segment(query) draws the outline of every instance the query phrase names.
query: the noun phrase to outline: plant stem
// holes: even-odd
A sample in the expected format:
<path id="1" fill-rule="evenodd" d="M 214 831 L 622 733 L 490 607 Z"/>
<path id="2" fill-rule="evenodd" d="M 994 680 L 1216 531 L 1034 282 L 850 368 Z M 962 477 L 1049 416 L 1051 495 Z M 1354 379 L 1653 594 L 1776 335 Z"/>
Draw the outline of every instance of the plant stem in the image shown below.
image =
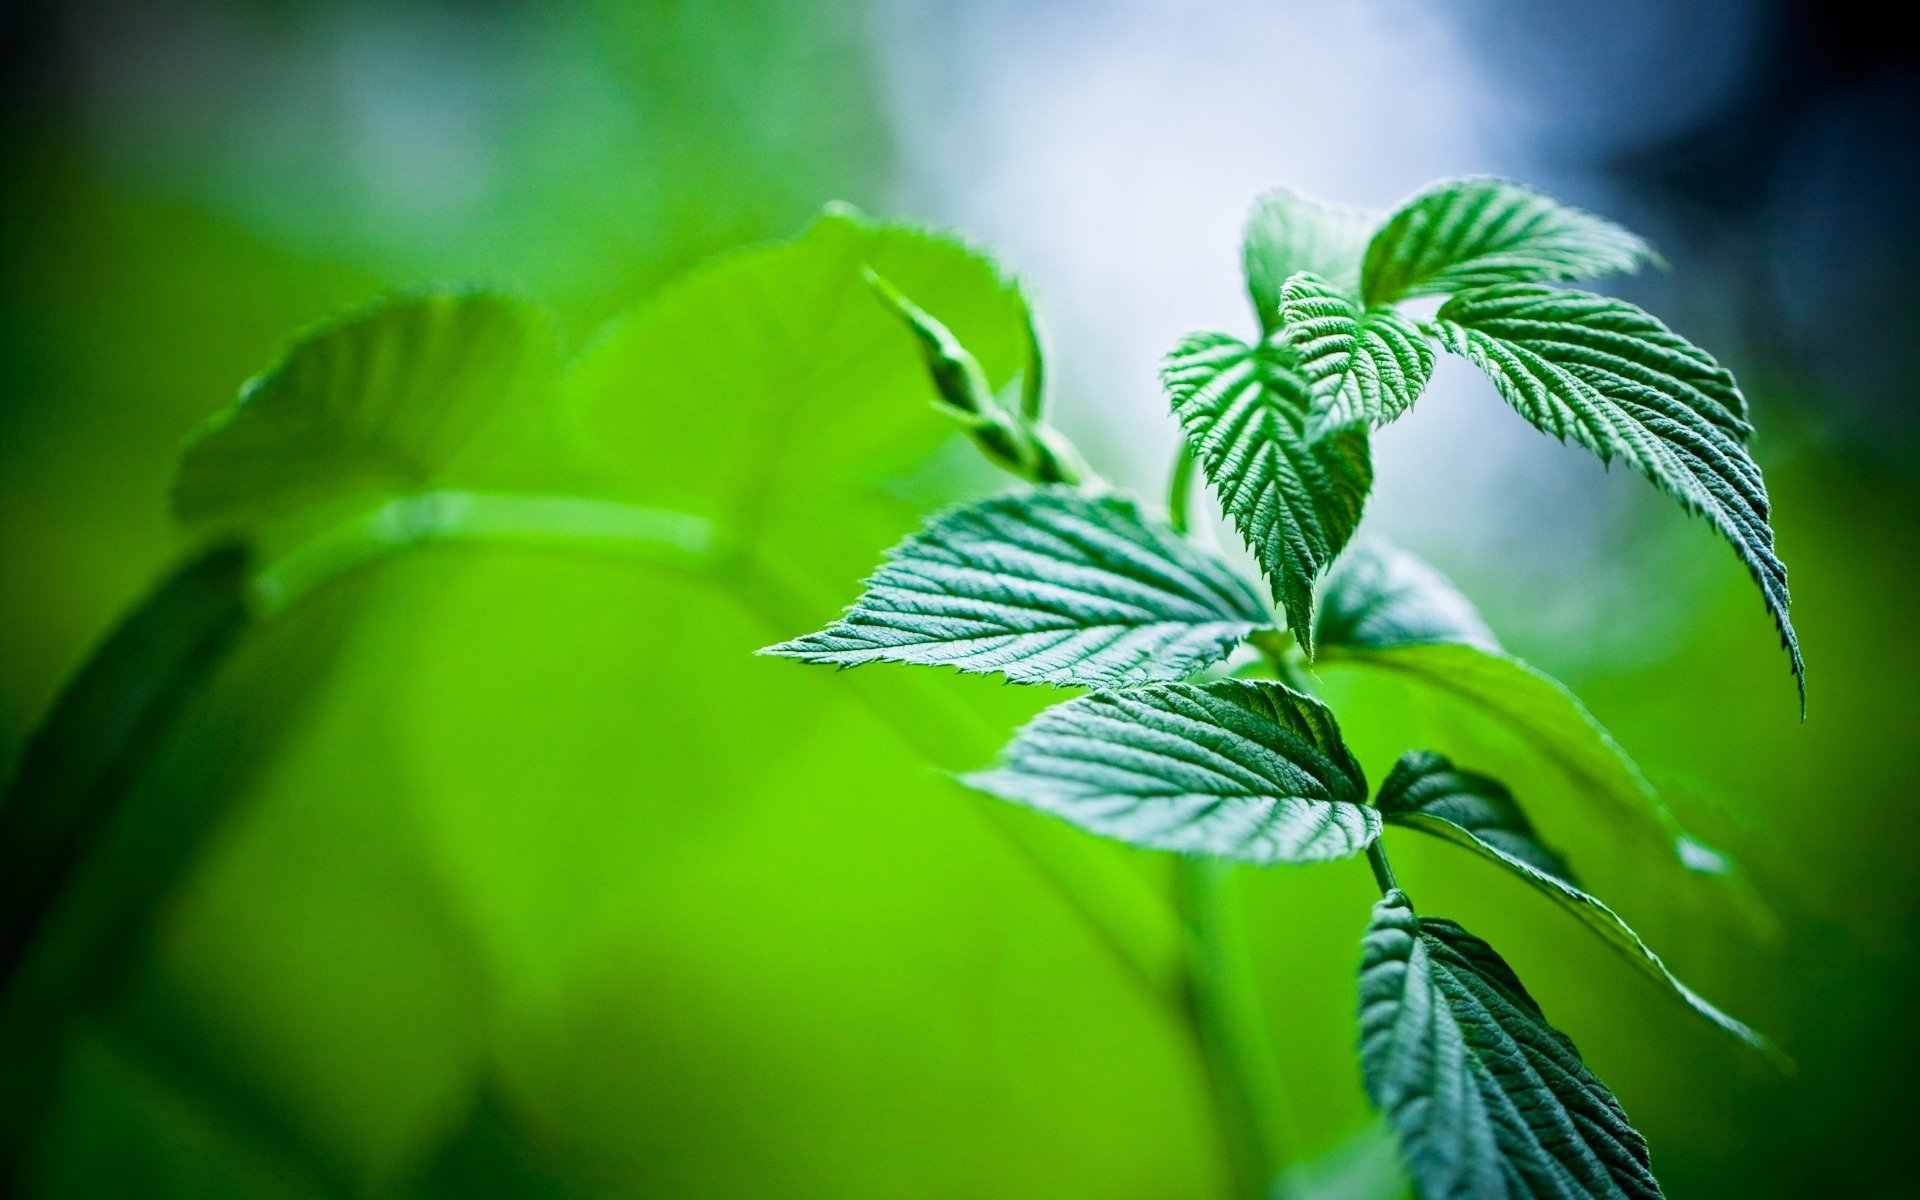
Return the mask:
<path id="1" fill-rule="evenodd" d="M 1167 503 L 1169 522 L 1176 531 L 1183 534 L 1188 533 L 1190 524 L 1189 513 L 1195 460 L 1183 437 L 1172 466 Z"/>
<path id="2" fill-rule="evenodd" d="M 1293 1138 L 1266 1020 L 1259 1003 L 1234 886 L 1235 863 L 1222 859 L 1183 856 L 1176 861 L 1178 905 L 1189 932 L 1187 992 L 1190 1016 L 1206 1068 L 1237 1193 L 1249 1200 L 1276 1197 L 1279 1175 L 1288 1162 Z"/>

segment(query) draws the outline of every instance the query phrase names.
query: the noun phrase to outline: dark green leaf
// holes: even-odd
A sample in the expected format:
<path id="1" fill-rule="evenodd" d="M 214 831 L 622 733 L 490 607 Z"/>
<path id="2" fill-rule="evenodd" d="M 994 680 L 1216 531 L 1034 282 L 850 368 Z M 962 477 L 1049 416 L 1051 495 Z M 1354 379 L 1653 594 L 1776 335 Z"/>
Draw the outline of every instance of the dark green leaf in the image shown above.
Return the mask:
<path id="1" fill-rule="evenodd" d="M 1571 1041 L 1552 1027 L 1509 967 L 1489 946 L 1450 921 L 1417 917 L 1404 895 L 1394 890 L 1377 904 L 1366 936 L 1360 978 L 1361 1059 L 1367 1094 L 1394 1127 L 1416 1188 L 1424 1200 L 1645 1200 L 1663 1194 L 1651 1172 L 1646 1144 L 1608 1089 L 1588 1069 Z"/>
<path id="2" fill-rule="evenodd" d="M 234 406 L 214 418 L 196 436 L 184 456 L 174 483 L 173 502 L 179 517 L 193 521 L 280 510 L 357 491 L 411 490 L 425 484 L 452 464 L 485 423 L 524 404 L 552 368 L 553 338 L 541 315 L 513 300 L 480 292 L 405 296 L 387 299 L 306 333 L 274 365 L 245 385 Z"/>
<path id="3" fill-rule="evenodd" d="M 857 604 L 829 628 L 764 651 L 809 662 L 849 666 L 878 661 L 949 665 L 968 672 L 1001 672 L 1014 681 L 1091 686 L 1113 686 L 1179 679 L 1221 660 L 1253 630 L 1272 621 L 1261 598 L 1228 564 L 1140 513 L 1133 501 L 1116 495 L 1088 496 L 1062 486 L 1005 495 L 949 511 L 891 552 Z"/>
<path id="4" fill-rule="evenodd" d="M 1447 294 L 1472 287 L 1505 282 L 1579 279 L 1635 270 L 1659 258 L 1644 240 L 1611 222 L 1505 180 L 1488 177 L 1471 177 L 1433 183 L 1400 206 L 1375 232 L 1365 250 L 1362 291 L 1366 305 L 1375 305 L 1421 295 Z"/>
<path id="5" fill-rule="evenodd" d="M 1243 240 L 1243 263 L 1248 291 L 1263 331 L 1271 332 L 1279 327 L 1282 287 L 1291 276 L 1303 271 L 1314 273 L 1344 295 L 1358 295 L 1361 261 L 1368 235 L 1379 215 L 1319 201 L 1282 187 L 1259 197 L 1248 220 Z"/>
<path id="6" fill-rule="evenodd" d="M 1489 778 L 1455 768 L 1445 757 L 1427 751 L 1403 755 L 1381 788 L 1376 802 L 1387 822 L 1412 827 L 1467 848 L 1507 868 L 1580 920 L 1633 966 L 1710 1023 L 1750 1047 L 1778 1058 L 1778 1053 L 1766 1039 L 1716 1007 L 1685 985 L 1616 913 L 1576 885 L 1561 857 L 1543 844 L 1505 786 Z"/>
<path id="7" fill-rule="evenodd" d="M 1498 643 L 1470 601 L 1437 570 L 1415 556 L 1376 538 L 1356 542 L 1340 557 L 1320 587 L 1316 623 L 1317 643 L 1322 647 L 1358 650 L 1436 642 L 1455 642 L 1497 651 Z"/>
<path id="8" fill-rule="evenodd" d="M 1744 448 L 1744 404 L 1729 375 L 1708 357 L 1636 307 L 1618 299 L 1536 285 L 1520 284 L 1485 288 L 1455 297 L 1442 307 L 1433 326 L 1444 347 L 1478 364 L 1514 408 L 1544 432 L 1585 446 L 1606 462 L 1618 456 L 1687 508 L 1706 517 L 1734 547 L 1761 590 L 1788 653 L 1804 709 L 1804 666 L 1790 621 L 1786 568 L 1775 553 L 1767 496 L 1760 470 Z"/>
<path id="9" fill-rule="evenodd" d="M 248 620 L 245 588 L 251 572 L 251 553 L 243 546 L 228 544 L 213 548 L 181 567 L 120 623 L 61 692 L 47 718 L 31 738 L 0 806 L 0 983 L 9 978 L 36 925 L 75 868 L 92 831 L 109 817 L 118 791 L 167 722 L 212 672 Z"/>
<path id="10" fill-rule="evenodd" d="M 1499 859 L 1523 863 L 1532 870 L 1571 885 L 1574 879 L 1564 859 L 1545 844 L 1505 786 L 1486 776 L 1456 768 L 1447 758 L 1431 751 L 1413 751 L 1401 756 L 1377 793 L 1376 804 L 1387 821 L 1419 829 L 1492 854 Z"/>
<path id="11" fill-rule="evenodd" d="M 1281 294 L 1282 335 L 1298 357 L 1298 371 L 1307 380 L 1319 420 L 1331 426 L 1361 420 L 1375 426 L 1386 424 L 1410 407 L 1427 385 L 1435 359 L 1425 337 L 1413 323 L 1390 308 L 1365 310 L 1312 274 L 1304 272 L 1289 278 Z"/>
<path id="12" fill-rule="evenodd" d="M 1051 708 L 1018 733 L 1000 766 L 967 778 L 975 788 L 1061 817 L 1091 832 L 1147 848 L 1217 856 L 1262 864 L 1324 860 L 1355 854 L 1378 834 L 1380 815 L 1365 802 L 1365 779 L 1347 752 L 1331 714 L 1317 701 L 1271 681 L 1226 680 L 1207 685 L 1163 684 L 1084 697 Z"/>
<path id="13" fill-rule="evenodd" d="M 1272 345 L 1255 348 L 1223 334 L 1193 334 L 1182 340 L 1165 360 L 1162 377 L 1189 444 L 1233 522 L 1256 555 L 1296 637 L 1311 656 L 1314 579 L 1350 540 L 1373 480 L 1366 426 L 1361 422 L 1310 435 L 1307 428 L 1308 397 L 1305 383 L 1287 362 L 1288 351 Z"/>

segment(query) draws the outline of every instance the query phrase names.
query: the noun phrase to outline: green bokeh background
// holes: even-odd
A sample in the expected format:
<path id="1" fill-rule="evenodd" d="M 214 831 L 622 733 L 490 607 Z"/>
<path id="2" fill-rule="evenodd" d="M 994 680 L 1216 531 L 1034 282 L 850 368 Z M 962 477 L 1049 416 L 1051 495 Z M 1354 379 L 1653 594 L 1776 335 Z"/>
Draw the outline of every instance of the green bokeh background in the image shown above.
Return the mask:
<path id="1" fill-rule="evenodd" d="M 49 1084 L 23 1096 L 24 1058 L 0 1062 L 29 1196 L 1201 1197 L 1227 1186 L 1201 1065 L 1177 1009 L 1139 984 L 1003 828 L 1020 820 L 950 782 L 1044 699 L 1036 693 L 940 674 L 813 672 L 749 652 L 831 614 L 918 510 L 993 484 L 912 405 L 891 449 L 808 459 L 779 537 L 802 559 L 808 590 L 788 629 L 729 587 L 660 570 L 525 551 L 434 549 L 397 558 L 249 636 L 163 746 L 48 942 L 89 967 L 85 1002 L 12 1030 L 55 1061 Z M 157 64 L 198 21 L 245 32 L 211 60 L 181 58 L 182 94 L 219 104 L 223 76 L 322 71 L 301 47 L 364 35 L 379 52 L 344 59 L 385 87 L 418 82 L 407 64 L 450 53 L 435 5 L 200 5 L 0 9 L 15 47 L 0 165 L 0 762 L 10 761 L 69 671 L 189 542 L 167 519 L 164 490 L 179 443 L 302 324 L 388 288 L 436 280 L 506 281 L 551 308 L 573 341 L 717 250 L 795 233 L 831 198 L 897 216 L 902 154 L 870 14 L 847 3 L 492 6 L 461 26 L 473 77 L 443 96 L 451 145 L 474 108 L 488 168 L 453 207 L 431 203 L 435 164 L 364 159 L 323 110 L 267 109 L 272 172 L 217 151 L 219 119 L 161 120 L 164 136 L 115 141 L 113 119 L 72 99 L 85 56 L 39 57 L 73 41 L 152 38 Z M 1516 649 L 1569 681 L 1651 773 L 1688 826 L 1744 864 L 1737 884 L 1683 883 L 1598 839 L 1584 871 L 1692 985 L 1776 1037 L 1802 1065 L 1784 1080 L 1714 1036 L 1525 889 L 1443 846 L 1392 843 L 1411 891 L 1498 945 L 1635 1116 L 1674 1197 L 1920 1195 L 1910 1154 L 1919 827 L 1912 787 L 1916 478 L 1898 437 L 1824 437 L 1825 384 L 1764 362 L 1747 374 L 1810 669 L 1811 719 L 1803 726 L 1749 581 L 1704 530 L 1651 503 L 1632 527 L 1646 599 L 1677 631 L 1658 657 L 1615 660 L 1576 641 L 1516 638 Z M 1368 1124 L 1353 1061 L 1352 975 L 1372 884 L 1361 864 L 1248 877 L 1245 908 L 1300 1155 L 1328 1152 Z M 1569 838 L 1550 773 L 1403 693 L 1328 670 L 1325 681 L 1372 778 L 1414 741 L 1473 747 Z M 682 460 L 667 452 L 637 482 L 657 504 L 698 503 Z M 1165 886 L 1164 862 L 1089 843 L 1087 867 Z M 735 430 L 726 413 L 632 413 L 635 431 Z M 142 898 L 131 926 L 95 920 L 125 894 Z M 1445 564 L 1469 585 L 1498 573 L 1468 559 Z M 1172 425 L 1139 434 L 1157 455 Z"/>

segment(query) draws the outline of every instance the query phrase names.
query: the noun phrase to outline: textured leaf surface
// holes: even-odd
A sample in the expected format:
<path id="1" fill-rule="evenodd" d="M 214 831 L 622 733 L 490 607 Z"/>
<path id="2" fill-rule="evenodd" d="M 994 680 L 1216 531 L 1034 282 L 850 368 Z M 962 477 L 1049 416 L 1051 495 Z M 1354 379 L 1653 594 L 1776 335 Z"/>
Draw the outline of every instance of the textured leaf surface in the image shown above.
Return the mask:
<path id="1" fill-rule="evenodd" d="M 1439 182 L 1417 193 L 1392 214 L 1373 235 L 1365 250 L 1362 291 L 1369 306 L 1421 295 L 1443 294 L 1501 282 L 1581 279 L 1634 270 L 1658 258 L 1646 241 L 1616 224 L 1509 181 L 1488 177 L 1472 177 Z"/>
<path id="2" fill-rule="evenodd" d="M 1362 256 L 1378 214 L 1323 202 L 1283 188 L 1266 193 L 1257 200 L 1246 226 L 1243 244 L 1243 263 L 1249 294 L 1264 332 L 1271 332 L 1279 326 L 1283 284 L 1296 273 L 1310 271 L 1343 295 L 1358 295 Z"/>
<path id="3" fill-rule="evenodd" d="M 1497 651 L 1497 641 L 1472 604 L 1444 575 L 1421 559 L 1380 539 L 1366 539 L 1351 546 L 1338 560 L 1320 587 L 1316 624 L 1317 643 L 1324 648 L 1338 647 L 1359 650 L 1420 643 L 1455 642 Z"/>
<path id="4" fill-rule="evenodd" d="M 1543 842 L 1505 785 L 1487 776 L 1457 768 L 1441 754 L 1416 750 L 1401 756 L 1379 789 L 1375 803 L 1389 822 L 1417 828 L 1474 849 L 1488 851 L 1498 858 L 1522 863 L 1537 872 L 1569 884 L 1574 880 L 1565 860 Z"/>
<path id="5" fill-rule="evenodd" d="M 1485 943 L 1450 921 L 1417 917 L 1403 894 L 1395 890 L 1377 903 L 1364 943 L 1360 982 L 1361 1059 L 1366 1090 L 1398 1134 L 1409 1172 L 1423 1200 L 1573 1200 L 1659 1197 L 1646 1146 L 1607 1087 L 1589 1071 L 1571 1041 L 1552 1027 L 1506 963 Z"/>
<path id="6" fill-rule="evenodd" d="M 1264 601 L 1233 568 L 1160 522 L 1145 518 L 1132 500 L 1118 496 L 1090 496 L 1053 486 L 999 497 L 950 511 L 894 550 L 855 606 L 830 628 L 768 649 L 767 653 L 845 667 L 878 660 L 950 666 L 969 672 L 999 672 L 1016 681 L 1093 687 L 1179 679 L 1221 660 L 1254 629 L 1271 623 Z"/>
<path id="7" fill-rule="evenodd" d="M 1376 802 L 1387 822 L 1412 827 L 1467 848 L 1507 868 L 1578 919 L 1643 974 L 1715 1026 L 1761 1053 L 1779 1054 L 1766 1039 L 1716 1007 L 1684 984 L 1617 914 L 1578 886 L 1559 855 L 1544 845 L 1506 787 L 1485 776 L 1458 769 L 1442 755 L 1416 751 L 1402 757 L 1381 787 Z"/>
<path id="8" fill-rule="evenodd" d="M 1365 803 L 1365 778 L 1346 750 L 1330 712 L 1317 701 L 1271 681 L 1226 680 L 1207 685 L 1163 684 L 1084 697 L 1049 709 L 1017 734 L 1000 766 L 967 778 L 975 788 L 1064 818 L 1086 830 L 1146 848 L 1212 855 L 1261 864 L 1325 860 L 1355 854 L 1378 834 L 1380 815 Z"/>
<path id="9" fill-rule="evenodd" d="M 1223 334 L 1202 333 L 1186 336 L 1169 355 L 1163 367 L 1163 380 L 1190 447 L 1220 498 L 1225 511 L 1255 553 L 1297 638 L 1311 655 L 1314 581 L 1351 538 L 1373 480 L 1365 424 L 1344 425 L 1310 437 L 1307 428 L 1308 397 L 1304 380 L 1286 363 L 1287 352 L 1271 345 L 1255 348 Z"/>
<path id="10" fill-rule="evenodd" d="M 1288 279 L 1281 294 L 1282 336 L 1297 355 L 1299 373 L 1307 380 L 1319 420 L 1333 426 L 1361 419 L 1375 426 L 1386 424 L 1410 407 L 1423 391 L 1433 370 L 1434 354 L 1425 337 L 1411 321 L 1389 308 L 1365 310 L 1312 274 L 1303 272 Z"/>
<path id="11" fill-rule="evenodd" d="M 1614 298 L 1525 284 L 1487 288 L 1454 298 L 1442 307 L 1434 326 L 1443 346 L 1479 365 L 1514 408 L 1544 432 L 1585 446 L 1605 461 L 1620 457 L 1688 509 L 1706 517 L 1734 547 L 1760 589 L 1788 653 L 1804 707 L 1804 667 L 1790 619 L 1786 568 L 1775 552 L 1767 495 L 1760 471 L 1739 440 L 1745 435 L 1744 405 L 1725 370 L 1639 309 Z"/>
<path id="12" fill-rule="evenodd" d="M 523 304 L 494 294 L 464 293 L 403 296 L 380 302 L 306 334 L 274 365 L 246 385 L 234 406 L 213 419 L 196 437 L 182 459 L 174 484 L 173 505 L 182 519 L 197 520 L 281 509 L 351 491 L 417 488 L 448 467 L 484 424 L 525 400 L 552 367 L 552 335 L 543 317 Z"/>

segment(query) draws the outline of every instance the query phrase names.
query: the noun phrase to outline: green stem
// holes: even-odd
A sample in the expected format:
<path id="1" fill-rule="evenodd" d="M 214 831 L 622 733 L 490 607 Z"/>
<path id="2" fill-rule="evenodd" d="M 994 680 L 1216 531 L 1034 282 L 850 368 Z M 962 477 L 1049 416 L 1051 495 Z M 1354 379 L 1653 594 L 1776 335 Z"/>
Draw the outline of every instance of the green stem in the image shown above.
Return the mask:
<path id="1" fill-rule="evenodd" d="M 1265 1013 L 1261 1010 L 1234 883 L 1235 863 L 1212 857 L 1182 857 L 1176 861 L 1178 905 L 1189 930 L 1187 990 L 1190 1017 L 1206 1068 L 1237 1193 L 1252 1200 L 1280 1196 L 1280 1175 L 1290 1160 L 1294 1139 Z"/>
<path id="2" fill-rule="evenodd" d="M 1195 460 L 1183 437 L 1180 441 L 1171 472 L 1167 502 L 1169 522 L 1178 533 L 1188 533 L 1190 526 L 1190 502 Z"/>

